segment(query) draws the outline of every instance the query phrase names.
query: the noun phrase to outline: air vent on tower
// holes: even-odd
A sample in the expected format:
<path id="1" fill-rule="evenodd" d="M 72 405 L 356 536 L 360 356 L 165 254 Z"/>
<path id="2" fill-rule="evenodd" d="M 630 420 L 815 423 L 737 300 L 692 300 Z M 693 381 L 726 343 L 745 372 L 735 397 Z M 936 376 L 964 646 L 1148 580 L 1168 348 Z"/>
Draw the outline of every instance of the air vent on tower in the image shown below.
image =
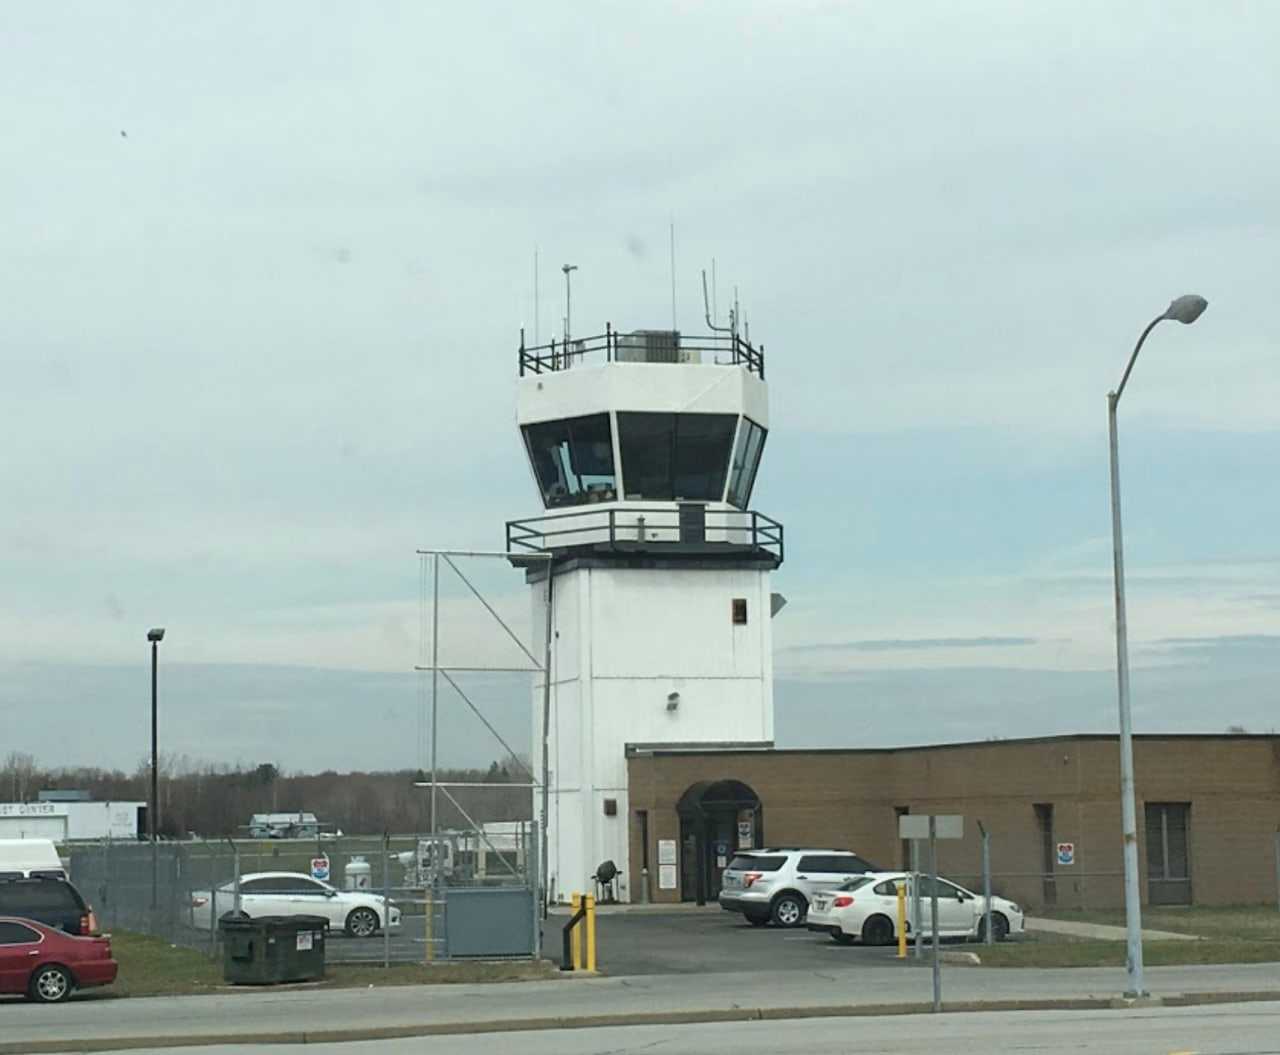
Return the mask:
<path id="1" fill-rule="evenodd" d="M 678 331 L 662 330 L 638 330 L 625 334 L 620 334 L 617 339 L 616 360 L 622 362 L 659 363 L 671 364 L 680 363 L 696 363 L 700 361 L 700 352 L 681 349 L 681 336 Z"/>

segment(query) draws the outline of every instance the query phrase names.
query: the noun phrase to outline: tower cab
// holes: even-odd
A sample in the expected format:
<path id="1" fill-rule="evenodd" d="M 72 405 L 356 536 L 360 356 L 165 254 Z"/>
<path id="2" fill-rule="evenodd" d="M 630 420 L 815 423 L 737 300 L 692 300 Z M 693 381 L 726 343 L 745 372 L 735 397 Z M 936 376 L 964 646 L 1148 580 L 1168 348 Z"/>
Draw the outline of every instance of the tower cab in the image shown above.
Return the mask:
<path id="1" fill-rule="evenodd" d="M 518 422 L 541 512 L 507 524 L 507 548 L 531 585 L 535 640 L 542 640 L 550 611 L 552 648 L 549 691 L 533 686 L 534 757 L 541 753 L 545 726 L 548 774 L 546 808 L 549 896 L 557 901 L 591 887 L 591 877 L 607 859 L 627 878 L 635 824 L 628 807 L 626 751 L 631 748 L 669 744 L 770 744 L 773 739 L 772 658 L 770 574 L 783 560 L 783 525 L 749 506 L 769 428 L 763 351 L 733 332 L 694 337 L 672 331 L 617 332 L 609 325 L 601 336 L 519 350 Z M 654 887 L 676 878 L 664 871 L 651 877 Z M 542 821 L 543 796 L 535 795 L 535 816 Z M 622 900 L 640 899 L 623 881 Z M 520 552 L 544 555 L 523 562 Z"/>

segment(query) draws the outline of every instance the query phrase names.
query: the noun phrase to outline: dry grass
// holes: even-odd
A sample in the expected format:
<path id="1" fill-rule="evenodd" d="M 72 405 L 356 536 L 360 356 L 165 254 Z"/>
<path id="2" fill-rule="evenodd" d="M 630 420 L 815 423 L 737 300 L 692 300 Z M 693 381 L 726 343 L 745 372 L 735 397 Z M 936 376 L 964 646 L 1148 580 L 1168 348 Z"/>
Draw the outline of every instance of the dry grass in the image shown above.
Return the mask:
<path id="1" fill-rule="evenodd" d="M 163 940 L 129 932 L 114 932 L 111 937 L 114 956 L 120 965 L 119 976 L 115 984 L 102 992 L 119 996 L 143 996 L 226 992 L 229 988 L 223 980 L 221 962 L 209 959 L 204 953 L 172 945 Z M 325 981 L 310 985 L 336 988 L 388 985 L 447 984 L 528 980 L 555 977 L 559 973 L 550 962 L 501 961 L 497 962 L 456 962 L 431 965 L 415 964 L 392 964 L 388 969 L 377 965 L 328 965 Z M 233 987 L 237 990 L 254 987 Z"/>

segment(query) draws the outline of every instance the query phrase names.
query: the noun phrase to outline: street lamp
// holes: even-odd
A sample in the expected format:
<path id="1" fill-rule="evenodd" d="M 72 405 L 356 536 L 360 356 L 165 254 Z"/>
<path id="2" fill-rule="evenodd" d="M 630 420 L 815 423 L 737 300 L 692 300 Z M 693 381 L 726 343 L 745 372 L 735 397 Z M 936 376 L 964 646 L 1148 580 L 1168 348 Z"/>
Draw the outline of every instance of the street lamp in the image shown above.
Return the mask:
<path id="1" fill-rule="evenodd" d="M 1138 871 L 1138 853 L 1133 765 L 1125 591 L 1120 502 L 1117 419 L 1117 407 L 1138 355 L 1149 333 L 1161 321 L 1174 320 L 1184 324 L 1193 323 L 1207 307 L 1207 301 L 1199 295 L 1189 294 L 1174 299 L 1166 311 L 1152 320 L 1142 332 L 1116 390 L 1108 394 L 1111 499 L 1113 539 L 1119 717 L 1125 911 L 1126 921 L 1128 988 L 1125 995 L 1132 998 L 1144 996 L 1140 893 Z"/>
<path id="2" fill-rule="evenodd" d="M 152 645 L 151 684 L 151 800 L 148 812 L 149 826 L 149 834 L 152 850 L 152 909 L 157 908 L 158 868 L 158 853 L 157 840 L 159 807 L 158 790 L 158 741 L 157 718 L 157 684 L 158 644 L 163 640 L 165 633 L 164 628 L 154 628 L 148 631 L 147 639 Z"/>

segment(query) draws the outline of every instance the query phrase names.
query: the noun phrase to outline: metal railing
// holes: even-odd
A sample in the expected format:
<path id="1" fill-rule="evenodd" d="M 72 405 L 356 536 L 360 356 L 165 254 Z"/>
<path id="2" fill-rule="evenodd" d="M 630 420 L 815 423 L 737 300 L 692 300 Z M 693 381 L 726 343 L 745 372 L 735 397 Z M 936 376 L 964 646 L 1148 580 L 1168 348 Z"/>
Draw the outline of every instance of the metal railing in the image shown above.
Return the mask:
<path id="1" fill-rule="evenodd" d="M 681 523 L 679 507 L 628 507 L 602 509 L 597 506 L 566 513 L 509 521 L 507 525 L 507 549 L 512 552 L 527 551 L 535 554 L 552 550 L 605 547 L 618 552 L 659 551 L 664 547 L 697 544 L 708 553 L 714 553 L 718 547 L 739 547 L 772 555 L 780 564 L 784 556 L 784 529 L 781 523 L 762 513 L 752 510 L 705 510 L 705 522 L 692 532 Z"/>
<path id="2" fill-rule="evenodd" d="M 705 354 L 713 365 L 740 366 L 764 379 L 764 345 L 758 347 L 736 334 L 712 334 L 688 336 L 672 332 L 662 351 L 669 354 L 658 358 L 641 358 L 645 346 L 641 341 L 643 335 L 624 333 L 613 329 L 611 323 L 607 323 L 605 333 L 558 342 L 553 338 L 549 344 L 526 346 L 523 328 L 518 355 L 519 375 L 556 372 L 582 365 L 613 362 L 701 362 Z"/>

